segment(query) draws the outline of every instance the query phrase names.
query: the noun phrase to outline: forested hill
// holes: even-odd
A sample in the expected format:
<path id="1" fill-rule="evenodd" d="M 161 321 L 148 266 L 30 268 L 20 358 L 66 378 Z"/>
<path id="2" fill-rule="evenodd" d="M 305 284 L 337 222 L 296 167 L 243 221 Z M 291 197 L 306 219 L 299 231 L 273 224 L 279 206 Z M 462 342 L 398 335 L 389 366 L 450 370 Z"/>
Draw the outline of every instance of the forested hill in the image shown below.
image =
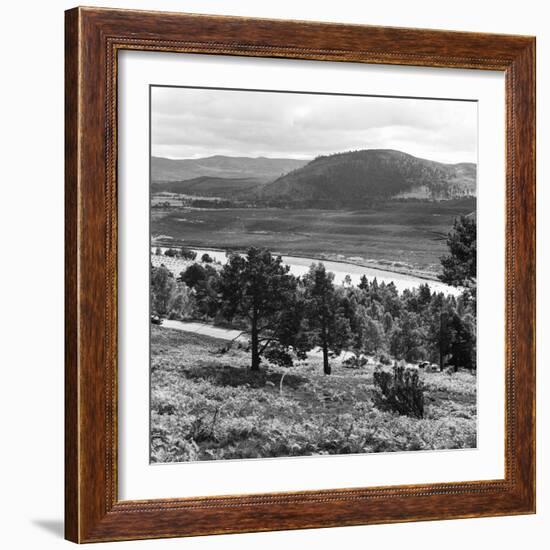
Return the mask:
<path id="1" fill-rule="evenodd" d="M 373 199 L 412 198 L 435 200 L 453 199 L 468 196 L 476 196 L 476 165 L 472 163 L 446 164 L 415 157 L 399 151 L 382 149 L 371 149 L 339 153 L 327 156 L 319 156 L 304 166 L 286 174 L 263 186 L 259 192 L 262 199 L 290 202 L 317 201 L 353 202 Z"/>

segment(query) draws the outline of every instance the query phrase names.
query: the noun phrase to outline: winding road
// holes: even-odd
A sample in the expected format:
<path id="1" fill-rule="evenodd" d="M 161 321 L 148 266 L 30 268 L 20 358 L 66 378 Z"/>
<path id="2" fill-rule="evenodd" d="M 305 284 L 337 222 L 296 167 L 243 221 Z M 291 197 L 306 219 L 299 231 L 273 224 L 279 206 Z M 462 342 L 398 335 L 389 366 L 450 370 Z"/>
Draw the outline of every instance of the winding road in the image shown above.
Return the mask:
<path id="1" fill-rule="evenodd" d="M 245 342 L 247 341 L 246 337 L 241 335 L 241 331 L 213 326 L 205 323 L 193 322 L 185 322 L 174 320 L 164 320 L 161 326 L 167 328 L 204 335 L 223 340 L 239 340 Z"/>
<path id="2" fill-rule="evenodd" d="M 248 339 L 246 335 L 242 335 L 241 331 L 212 326 L 204 323 L 194 322 L 185 322 L 173 320 L 164 320 L 161 327 L 187 332 L 204 335 L 226 341 L 239 341 L 244 343 L 248 343 Z M 322 353 L 321 348 L 317 347 L 307 353 L 308 357 L 322 357 Z M 343 351 L 337 356 L 344 360 L 353 353 L 347 351 Z"/>

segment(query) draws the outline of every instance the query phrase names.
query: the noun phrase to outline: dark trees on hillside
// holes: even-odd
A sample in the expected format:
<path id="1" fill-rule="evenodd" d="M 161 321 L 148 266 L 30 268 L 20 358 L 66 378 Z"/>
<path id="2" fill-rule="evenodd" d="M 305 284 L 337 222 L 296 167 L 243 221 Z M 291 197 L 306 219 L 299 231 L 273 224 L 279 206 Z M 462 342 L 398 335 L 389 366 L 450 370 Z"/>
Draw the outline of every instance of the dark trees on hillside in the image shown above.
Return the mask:
<path id="1" fill-rule="evenodd" d="M 245 256 L 229 252 L 227 263 L 221 268 L 207 262 L 190 264 L 177 280 L 166 267 L 152 268 L 151 284 L 152 312 L 162 317 L 181 320 L 198 318 L 215 322 L 224 319 L 250 335 L 251 369 L 258 371 L 262 356 L 275 365 L 290 366 L 295 358 L 305 359 L 308 351 L 318 345 L 322 351 L 324 374 L 331 374 L 330 358 L 345 350 L 353 352 L 355 357 L 347 360 L 347 366 L 359 365 L 363 354 L 381 356 L 391 354 L 394 359 L 412 362 L 425 359 L 439 363 L 441 368 L 447 366 L 476 369 L 475 235 L 475 225 L 467 218 L 458 220 L 449 237 L 451 255 L 444 262 L 446 277 L 468 286 L 459 297 L 433 293 L 427 283 L 400 293 L 394 285 L 363 277 L 356 287 L 349 278 L 339 285 L 334 284 L 334 274 L 327 271 L 322 263 L 311 265 L 308 273 L 301 278 L 294 277 L 280 257 L 273 256 L 269 251 L 251 248 Z M 461 265 L 464 257 L 470 258 L 467 268 Z"/>
<path id="2" fill-rule="evenodd" d="M 452 324 L 454 332 L 454 339 L 451 346 L 452 364 L 456 369 L 460 366 L 471 369 L 476 369 L 477 365 L 476 350 L 476 322 L 474 316 L 469 313 L 462 317 L 455 313 L 452 320 Z"/>
<path id="3" fill-rule="evenodd" d="M 164 266 L 159 266 L 161 267 L 151 269 L 151 279 L 150 283 L 151 289 L 151 307 L 152 313 L 164 318 L 168 315 L 170 308 L 170 304 L 176 286 L 176 282 L 172 273 Z"/>
<path id="4" fill-rule="evenodd" d="M 443 273 L 439 277 L 441 281 L 454 286 L 465 286 L 469 287 L 475 282 L 477 275 L 477 238 L 476 221 L 474 217 L 462 216 L 455 220 L 453 227 L 448 236 L 447 243 L 449 250 L 449 255 L 442 257 L 441 262 L 443 269 Z"/>
<path id="5" fill-rule="evenodd" d="M 295 295 L 292 300 L 288 302 L 284 311 L 281 311 L 278 326 L 271 334 L 272 338 L 266 338 L 262 347 L 264 356 L 272 363 L 282 366 L 292 367 L 294 363 L 291 350 L 299 360 L 303 360 L 307 358 L 307 353 L 312 347 L 310 338 L 306 330 L 305 309 L 305 304 L 303 288 L 298 284 Z"/>
<path id="6" fill-rule="evenodd" d="M 443 294 L 435 295 L 429 310 L 429 323 L 426 337 L 428 345 L 437 358 L 441 371 L 443 369 L 447 355 L 450 354 L 454 336 L 452 319 L 454 314 L 453 309 L 447 302 Z"/>
<path id="7" fill-rule="evenodd" d="M 427 359 L 439 364 L 441 368 L 446 365 L 471 369 L 476 369 L 475 298 L 469 288 L 457 298 L 451 295 L 432 293 L 428 285 L 424 284 L 414 289 L 406 289 L 400 295 L 392 284 L 379 283 L 374 279 L 370 281 L 363 277 L 359 286 L 345 289 L 344 296 L 345 310 L 352 330 L 351 347 L 356 353 L 368 353 L 388 352 L 396 359 L 411 362 Z"/>
<path id="8" fill-rule="evenodd" d="M 351 334 L 349 320 L 344 313 L 342 297 L 334 286 L 334 274 L 326 271 L 324 264 L 320 263 L 311 265 L 309 272 L 305 275 L 303 280 L 305 291 L 306 315 L 307 325 L 313 344 L 321 347 L 323 355 L 323 369 L 325 374 L 331 374 L 331 369 L 329 361 L 329 353 L 340 353 L 349 342 Z"/>
<path id="9" fill-rule="evenodd" d="M 413 313 L 405 312 L 397 325 L 393 330 L 390 337 L 390 351 L 393 356 L 400 359 L 404 359 L 409 362 L 415 361 L 423 358 L 423 333 L 419 326 L 417 316 Z"/>
<path id="10" fill-rule="evenodd" d="M 477 229 L 475 216 L 461 216 L 455 220 L 453 227 L 448 236 L 447 243 L 449 254 L 441 258 L 443 272 L 439 279 L 450 285 L 465 287 L 465 291 L 459 299 L 458 304 L 444 306 L 440 304 L 439 309 L 431 324 L 428 339 L 439 348 L 439 361 L 442 368 L 445 354 L 451 354 L 450 363 L 456 367 L 461 366 L 472 369 L 476 368 L 476 291 L 477 269 Z"/>
<path id="11" fill-rule="evenodd" d="M 215 269 L 211 269 L 208 265 L 205 270 L 206 278 L 198 281 L 194 287 L 197 309 L 200 314 L 207 317 L 214 318 L 218 313 L 220 306 L 218 290 L 218 285 L 220 277 L 219 273 Z"/>
<path id="12" fill-rule="evenodd" d="M 363 353 L 373 354 L 384 347 L 385 330 L 379 316 L 372 317 L 369 313 L 373 313 L 373 306 L 368 304 L 368 300 L 366 296 L 366 290 L 368 290 L 368 283 L 362 289 L 358 287 L 349 286 L 338 291 L 341 295 L 340 302 L 341 312 L 349 322 L 349 337 L 347 338 L 346 347 L 355 354 L 356 359 Z M 388 313 L 389 318 L 391 323 L 391 314 Z"/>
<path id="13" fill-rule="evenodd" d="M 221 271 L 218 283 L 218 293 L 220 301 L 220 313 L 229 320 L 240 318 L 246 322 L 251 336 L 251 370 L 255 371 L 259 370 L 261 356 L 269 344 L 277 342 L 284 346 L 290 345 L 292 336 L 287 324 L 296 322 L 296 317 L 289 312 L 294 312 L 297 293 L 297 279 L 289 273 L 289 267 L 283 264 L 282 258 L 273 256 L 269 251 L 250 248 L 245 256 L 231 255 Z"/>
<path id="14" fill-rule="evenodd" d="M 446 297 L 442 294 L 433 295 L 432 301 L 427 311 L 428 326 L 426 337 L 428 348 L 436 359 L 442 370 L 446 363 L 456 368 L 461 367 L 472 369 L 476 369 L 476 333 L 475 310 L 468 305 L 458 304 L 454 298 Z"/>
<path id="15" fill-rule="evenodd" d="M 204 267 L 198 263 L 192 263 L 185 271 L 181 272 L 178 281 L 185 284 L 188 288 L 194 290 L 195 306 L 195 314 L 200 317 L 206 316 L 212 318 L 216 316 L 219 308 L 219 301 L 217 291 L 217 283 L 219 279 L 219 274 L 213 267 L 207 264 Z"/>
<path id="16" fill-rule="evenodd" d="M 164 265 L 157 267 L 151 266 L 151 277 L 150 281 L 151 295 L 151 313 L 162 318 L 180 319 L 187 315 L 192 308 L 192 301 L 189 288 L 184 284 L 176 280 L 171 271 L 167 269 Z"/>
<path id="17" fill-rule="evenodd" d="M 206 280 L 207 276 L 207 272 L 201 265 L 197 263 L 193 263 L 184 271 L 180 273 L 180 280 L 184 282 L 188 287 L 193 288 L 201 281 Z"/>

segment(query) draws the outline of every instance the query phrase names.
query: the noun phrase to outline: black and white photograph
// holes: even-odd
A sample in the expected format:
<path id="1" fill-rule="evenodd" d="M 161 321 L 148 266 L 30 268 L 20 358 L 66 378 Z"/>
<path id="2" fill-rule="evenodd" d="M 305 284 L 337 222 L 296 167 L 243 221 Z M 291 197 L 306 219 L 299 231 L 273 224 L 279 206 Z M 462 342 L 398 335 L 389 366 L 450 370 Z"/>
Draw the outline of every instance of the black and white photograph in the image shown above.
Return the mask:
<path id="1" fill-rule="evenodd" d="M 550 400 L 543 397 L 550 389 L 550 284 L 550 193 L 542 183 L 550 178 L 550 101 L 550 43 L 546 2 L 463 1 L 458 7 L 433 0 L 372 2 L 109 0 L 3 3 L 3 69 L 10 78 L 2 88 L 2 228 L 4 256 L 2 314 L 3 359 L 2 546 L 8 550 L 67 550 L 70 544 L 119 544 L 125 549 L 168 550 L 183 542 L 186 550 L 326 550 L 372 546 L 390 550 L 476 550 L 485 540 L 502 550 L 547 550 L 550 519 Z"/>
<path id="2" fill-rule="evenodd" d="M 399 97 L 262 90 L 150 86 L 150 462 L 161 463 L 423 451 L 477 448 L 476 261 L 476 215 L 478 132 L 478 102 L 456 98 Z"/>

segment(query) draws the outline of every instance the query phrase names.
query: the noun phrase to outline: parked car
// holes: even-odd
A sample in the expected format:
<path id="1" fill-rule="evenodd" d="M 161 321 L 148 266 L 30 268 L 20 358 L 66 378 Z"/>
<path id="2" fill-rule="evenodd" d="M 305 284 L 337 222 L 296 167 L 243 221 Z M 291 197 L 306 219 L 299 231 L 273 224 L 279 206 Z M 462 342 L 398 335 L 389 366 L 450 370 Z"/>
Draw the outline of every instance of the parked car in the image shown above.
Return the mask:
<path id="1" fill-rule="evenodd" d="M 153 315 L 151 315 L 151 323 L 157 325 L 162 325 L 163 321 L 163 319 L 159 316 L 155 314 Z"/>

